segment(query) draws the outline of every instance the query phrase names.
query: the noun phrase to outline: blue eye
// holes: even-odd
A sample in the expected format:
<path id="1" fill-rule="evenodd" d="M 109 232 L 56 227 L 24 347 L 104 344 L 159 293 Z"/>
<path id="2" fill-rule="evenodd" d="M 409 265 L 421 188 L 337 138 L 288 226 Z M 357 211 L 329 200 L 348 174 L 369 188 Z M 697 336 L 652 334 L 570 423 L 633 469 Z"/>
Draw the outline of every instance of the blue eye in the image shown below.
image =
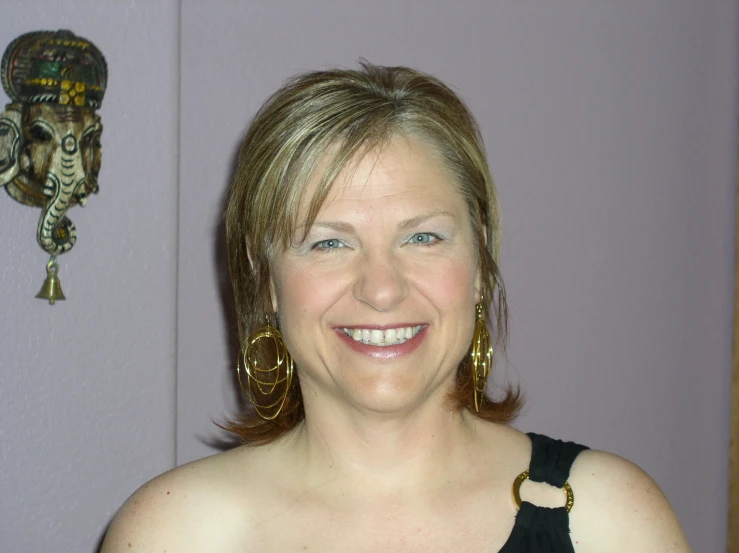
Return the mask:
<path id="1" fill-rule="evenodd" d="M 423 232 L 425 233 L 417 233 L 411 236 L 409 242 L 414 244 L 425 245 L 430 245 L 440 240 L 439 236 L 433 233 Z"/>
<path id="2" fill-rule="evenodd" d="M 311 249 L 317 250 L 328 251 L 338 249 L 344 247 L 344 244 L 340 240 L 336 239 L 328 239 L 317 242 L 313 245 Z"/>

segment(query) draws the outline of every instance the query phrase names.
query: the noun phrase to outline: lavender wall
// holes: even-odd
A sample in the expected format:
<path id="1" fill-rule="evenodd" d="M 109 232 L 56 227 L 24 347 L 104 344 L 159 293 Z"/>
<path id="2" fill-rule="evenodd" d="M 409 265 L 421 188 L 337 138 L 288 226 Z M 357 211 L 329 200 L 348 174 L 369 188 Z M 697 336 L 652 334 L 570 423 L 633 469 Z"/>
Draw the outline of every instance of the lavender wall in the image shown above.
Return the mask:
<path id="1" fill-rule="evenodd" d="M 294 72 L 339 64 L 353 66 L 361 55 L 376 63 L 416 65 L 453 84 L 480 118 L 505 215 L 503 268 L 514 318 L 508 363 L 497 373 L 524 384 L 530 401 L 517 426 L 612 451 L 634 460 L 654 476 L 671 500 L 696 551 L 722 551 L 725 543 L 729 400 L 739 15 L 736 2 L 671 0 L 493 2 L 422 0 L 233 2 L 229 1 L 6 0 L 0 10 L 0 47 L 27 30 L 67 27 L 95 42 L 108 57 L 111 84 L 101 112 L 105 127 L 101 194 L 72 214 L 81 236 L 74 250 L 62 258 L 61 278 L 69 301 L 51 307 L 33 298 L 43 279 L 45 257 L 33 238 L 39 212 L 16 203 L 1 192 L 0 353 L 0 551 L 94 551 L 105 526 L 122 501 L 143 481 L 170 467 L 217 451 L 223 437 L 211 422 L 234 407 L 233 362 L 235 351 L 219 214 L 237 145 L 248 120 L 268 94 Z"/>
<path id="2" fill-rule="evenodd" d="M 501 194 L 504 220 L 503 268 L 514 320 L 507 374 L 526 388 L 530 404 L 517 426 L 612 451 L 634 460 L 654 476 L 671 500 L 696 551 L 719 551 L 725 548 L 736 128 L 737 114 L 737 4 L 721 1 L 632 0 L 616 2 L 461 2 L 417 0 L 350 1 L 204 2 L 184 0 L 182 18 L 181 204 L 178 329 L 178 464 L 210 453 L 220 435 L 210 421 L 234 405 L 233 362 L 236 345 L 227 339 L 232 325 L 218 217 L 239 138 L 258 106 L 284 79 L 295 72 L 339 64 L 353 67 L 360 56 L 381 64 L 409 64 L 433 73 L 457 87 L 479 118 Z"/>
<path id="3" fill-rule="evenodd" d="M 85 209 L 75 208 L 69 213 L 80 234 L 73 250 L 60 258 L 63 290 L 68 299 L 53 306 L 34 298 L 44 280 L 47 257 L 34 241 L 39 211 L 17 203 L 0 190 L 0 257 L 0 537 L 0 551 L 26 553 L 54 551 L 93 553 L 112 515 L 135 487 L 174 464 L 174 431 L 177 151 L 178 1 L 170 0 L 148 3 L 86 0 L 4 1 L 0 10 L 0 49 L 21 33 L 33 30 L 67 28 L 95 42 L 106 56 L 109 67 L 109 88 L 100 111 L 104 126 L 100 194 L 91 198 Z"/>

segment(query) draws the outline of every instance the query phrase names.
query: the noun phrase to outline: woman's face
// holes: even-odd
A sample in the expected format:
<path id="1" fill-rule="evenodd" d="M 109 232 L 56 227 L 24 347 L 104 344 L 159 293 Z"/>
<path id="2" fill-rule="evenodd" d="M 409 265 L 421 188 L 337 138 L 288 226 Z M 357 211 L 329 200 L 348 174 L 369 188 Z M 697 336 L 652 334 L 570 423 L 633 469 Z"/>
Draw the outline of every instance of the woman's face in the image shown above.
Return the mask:
<path id="1" fill-rule="evenodd" d="M 328 399 L 364 410 L 389 413 L 407 410 L 431 398 L 443 400 L 454 384 L 456 367 L 469 348 L 475 319 L 475 304 L 481 299 L 477 252 L 466 202 L 445 168 L 427 145 L 413 137 L 397 136 L 384 146 L 347 165 L 340 174 L 303 242 L 300 228 L 293 244 L 272 259 L 272 296 L 285 342 L 298 368 L 306 409 L 317 399 L 323 406 Z M 310 201 L 327 163 L 325 159 L 309 182 L 298 215 L 298 223 L 304 219 Z"/>

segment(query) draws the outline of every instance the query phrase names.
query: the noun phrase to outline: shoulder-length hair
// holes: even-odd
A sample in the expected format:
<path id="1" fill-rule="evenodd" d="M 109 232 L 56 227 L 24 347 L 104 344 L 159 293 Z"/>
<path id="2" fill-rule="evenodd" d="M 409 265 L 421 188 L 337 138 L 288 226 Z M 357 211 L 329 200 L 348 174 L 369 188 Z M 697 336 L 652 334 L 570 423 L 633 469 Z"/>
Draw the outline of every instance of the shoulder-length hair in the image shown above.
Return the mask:
<path id="1" fill-rule="evenodd" d="M 298 224 L 310 229 L 338 173 L 361 150 L 384 145 L 397 134 L 416 137 L 437 151 L 467 203 L 478 250 L 486 319 L 491 323 L 491 336 L 497 349 L 505 351 L 508 335 L 508 313 L 505 291 L 498 265 L 501 236 L 499 205 L 478 125 L 462 100 L 444 82 L 408 67 L 382 67 L 361 60 L 359 70 L 337 69 L 309 72 L 292 78 L 265 102 L 252 121 L 242 145 L 229 193 L 225 214 L 228 255 L 241 343 L 270 319 L 272 308 L 270 293 L 270 257 L 293 240 Z M 294 378 L 279 416 L 268 421 L 253 411 L 248 409 L 222 426 L 250 444 L 267 444 L 294 428 L 305 416 L 298 378 Z M 524 402 L 520 388 L 507 386 L 500 401 L 486 395 L 478 412 L 473 408 L 474 384 L 469 354 L 458 365 L 455 389 L 448 400 L 458 409 L 468 409 L 484 420 L 507 423 L 515 418 Z M 297 222 L 298 207 L 307 183 L 318 162 L 330 148 L 335 152 L 309 205 L 306 220 Z M 268 398 L 252 397 L 255 403 Z"/>

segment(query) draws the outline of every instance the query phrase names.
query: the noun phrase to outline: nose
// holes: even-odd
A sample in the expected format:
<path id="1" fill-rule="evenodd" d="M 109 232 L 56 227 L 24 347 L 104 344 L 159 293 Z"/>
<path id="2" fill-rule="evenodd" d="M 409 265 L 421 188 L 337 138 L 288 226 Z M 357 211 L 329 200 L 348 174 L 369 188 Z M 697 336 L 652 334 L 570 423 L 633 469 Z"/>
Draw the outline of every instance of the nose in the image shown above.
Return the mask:
<path id="1" fill-rule="evenodd" d="M 353 287 L 353 294 L 356 299 L 368 305 L 378 312 L 386 312 L 391 310 L 403 301 L 408 292 L 407 282 L 403 274 L 401 264 L 390 254 L 364 252 L 358 261 L 359 265 L 356 280 Z"/>

